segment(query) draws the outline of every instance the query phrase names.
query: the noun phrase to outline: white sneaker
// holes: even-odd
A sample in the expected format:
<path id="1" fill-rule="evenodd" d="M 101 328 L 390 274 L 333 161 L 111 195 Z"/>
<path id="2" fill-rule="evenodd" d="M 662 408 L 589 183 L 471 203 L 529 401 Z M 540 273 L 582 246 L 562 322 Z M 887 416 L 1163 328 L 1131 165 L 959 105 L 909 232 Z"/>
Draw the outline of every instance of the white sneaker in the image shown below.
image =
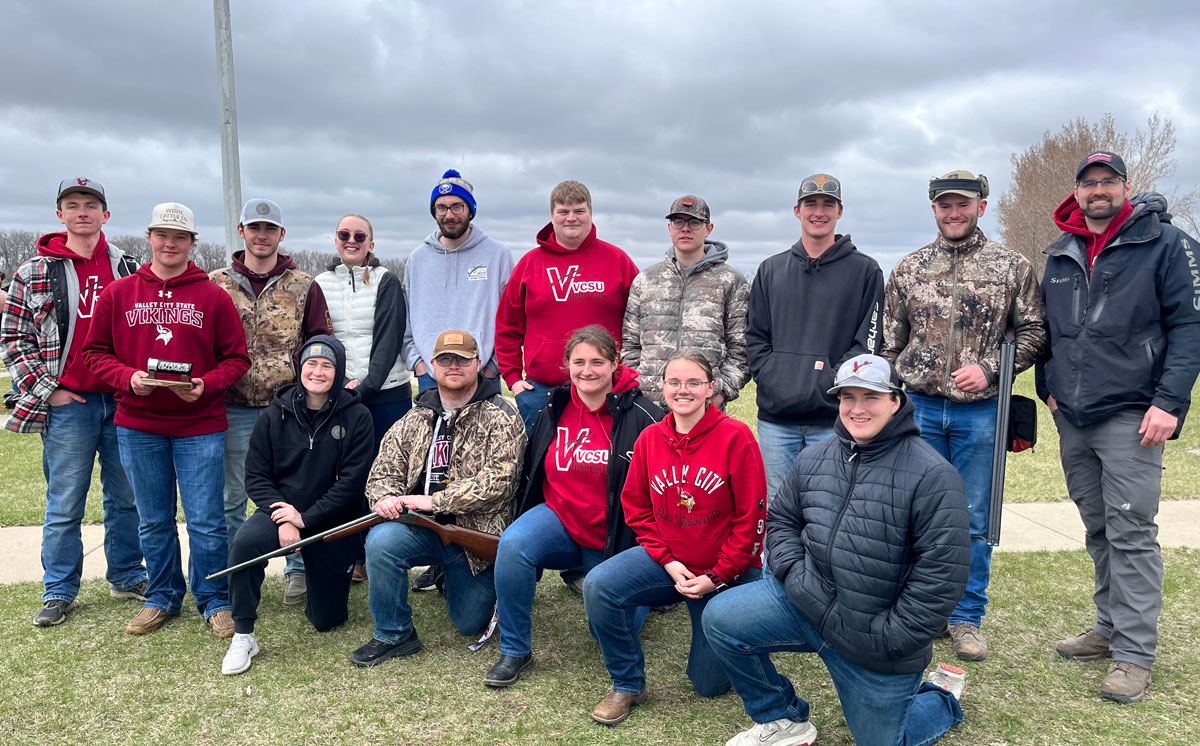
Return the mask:
<path id="1" fill-rule="evenodd" d="M 965 670 L 940 661 L 937 666 L 927 677 L 928 682 L 948 691 L 954 696 L 956 700 L 960 699 L 965 687 Z"/>
<path id="2" fill-rule="evenodd" d="M 736 735 L 726 742 L 726 746 L 809 746 L 816 741 L 817 731 L 810 721 L 800 722 L 785 718 L 766 723 L 758 723 L 751 728 Z"/>
<path id="3" fill-rule="evenodd" d="M 235 633 L 232 639 L 230 647 L 223 660 L 222 667 L 222 675 L 235 675 L 245 673 L 251 666 L 252 658 L 259 653 L 260 649 L 254 633 L 243 634 Z"/>

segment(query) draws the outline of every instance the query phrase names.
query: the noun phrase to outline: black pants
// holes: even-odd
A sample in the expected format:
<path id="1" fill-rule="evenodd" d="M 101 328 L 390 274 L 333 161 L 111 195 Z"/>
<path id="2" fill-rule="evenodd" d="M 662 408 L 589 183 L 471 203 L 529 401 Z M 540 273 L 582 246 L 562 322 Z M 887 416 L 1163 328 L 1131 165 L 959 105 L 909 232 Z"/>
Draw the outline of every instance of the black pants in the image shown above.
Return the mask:
<path id="1" fill-rule="evenodd" d="M 318 631 L 324 632 L 340 626 L 348 617 L 348 602 L 352 568 L 361 545 L 360 537 L 354 535 L 332 542 L 318 542 L 300 550 L 304 559 L 307 594 L 306 616 Z M 229 575 L 230 600 L 236 633 L 253 633 L 266 568 L 265 563 Z M 230 544 L 229 559 L 230 566 L 279 548 L 278 529 L 267 511 L 257 511 L 247 519 Z M 319 527 L 301 534 L 314 533 L 327 527 Z"/>

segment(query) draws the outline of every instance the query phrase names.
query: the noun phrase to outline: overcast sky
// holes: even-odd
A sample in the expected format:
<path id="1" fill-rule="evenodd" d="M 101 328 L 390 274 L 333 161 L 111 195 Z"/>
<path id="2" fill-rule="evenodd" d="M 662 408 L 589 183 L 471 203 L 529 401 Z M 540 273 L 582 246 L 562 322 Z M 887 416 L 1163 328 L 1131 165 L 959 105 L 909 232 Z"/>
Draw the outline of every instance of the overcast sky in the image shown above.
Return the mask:
<path id="1" fill-rule="evenodd" d="M 522 254 L 549 217 L 548 193 L 557 182 L 574 177 L 591 187 L 599 237 L 624 247 L 643 268 L 661 257 L 668 244 L 663 217 L 675 196 L 695 192 L 711 204 L 716 238 L 729 243 L 733 263 L 749 272 L 764 257 L 786 249 L 800 234 L 791 210 L 802 177 L 823 170 L 843 180 L 846 211 L 838 228 L 886 268 L 935 235 L 925 189 L 929 177 L 959 167 L 989 175 L 995 197 L 1009 185 L 1010 157 L 1076 116 L 1095 120 L 1110 111 L 1124 129 L 1134 130 L 1156 110 L 1174 121 L 1179 138 L 1177 184 L 1200 183 L 1200 81 L 1195 53 L 1200 14 L 1192 3 L 964 2 L 531 2 L 232 1 L 243 198 L 266 196 L 282 204 L 290 249 L 331 250 L 334 224 L 343 212 L 362 212 L 375 223 L 379 255 L 406 256 L 435 226 L 428 211 L 429 193 L 445 169 L 456 168 L 476 186 L 477 226 Z M 5 39 L 0 55 L 0 228 L 56 230 L 53 203 L 58 180 L 79 175 L 101 181 L 109 193 L 109 235 L 143 231 L 154 203 L 178 200 L 195 209 L 201 240 L 223 241 L 220 141 L 213 10 L 206 0 L 108 3 L 24 0 L 3 3 Z M 995 233 L 993 214 L 982 225 Z"/>

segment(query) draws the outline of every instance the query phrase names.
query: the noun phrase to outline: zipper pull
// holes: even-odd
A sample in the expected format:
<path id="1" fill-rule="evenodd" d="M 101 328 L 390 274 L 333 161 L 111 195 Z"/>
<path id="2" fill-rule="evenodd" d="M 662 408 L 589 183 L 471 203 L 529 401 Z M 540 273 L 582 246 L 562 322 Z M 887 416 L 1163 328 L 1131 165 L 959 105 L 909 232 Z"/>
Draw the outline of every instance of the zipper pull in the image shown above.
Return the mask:
<path id="1" fill-rule="evenodd" d="M 309 450 L 311 451 L 313 448 L 314 437 L 311 434 L 309 437 Z"/>

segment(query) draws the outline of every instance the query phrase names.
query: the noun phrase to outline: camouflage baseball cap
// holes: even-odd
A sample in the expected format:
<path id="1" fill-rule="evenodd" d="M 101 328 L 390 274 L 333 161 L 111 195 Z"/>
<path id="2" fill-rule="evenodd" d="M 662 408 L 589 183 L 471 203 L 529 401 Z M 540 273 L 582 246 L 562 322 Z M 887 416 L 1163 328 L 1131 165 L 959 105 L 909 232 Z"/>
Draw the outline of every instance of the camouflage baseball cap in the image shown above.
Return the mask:
<path id="1" fill-rule="evenodd" d="M 697 218 L 710 223 L 710 211 L 708 205 L 702 198 L 692 195 L 685 195 L 675 200 L 672 204 L 669 212 L 666 218 L 671 218 L 677 215 L 684 215 Z"/>
<path id="2" fill-rule="evenodd" d="M 840 181 L 829 174 L 819 173 L 809 176 L 803 180 L 798 193 L 798 203 L 806 197 L 824 195 L 832 197 L 840 203 L 843 203 Z"/>
<path id="3" fill-rule="evenodd" d="M 978 197 L 985 200 L 990 193 L 987 177 L 981 174 L 977 177 L 971 172 L 964 170 L 954 170 L 940 177 L 931 178 L 929 184 L 929 197 L 932 202 L 944 194 L 956 194 L 968 197 Z"/>
<path id="4" fill-rule="evenodd" d="M 479 357 L 478 349 L 476 341 L 472 335 L 464 331 L 458 330 L 447 330 L 438 335 L 431 355 L 435 358 L 443 354 L 452 354 L 465 359 L 474 359 Z"/>

